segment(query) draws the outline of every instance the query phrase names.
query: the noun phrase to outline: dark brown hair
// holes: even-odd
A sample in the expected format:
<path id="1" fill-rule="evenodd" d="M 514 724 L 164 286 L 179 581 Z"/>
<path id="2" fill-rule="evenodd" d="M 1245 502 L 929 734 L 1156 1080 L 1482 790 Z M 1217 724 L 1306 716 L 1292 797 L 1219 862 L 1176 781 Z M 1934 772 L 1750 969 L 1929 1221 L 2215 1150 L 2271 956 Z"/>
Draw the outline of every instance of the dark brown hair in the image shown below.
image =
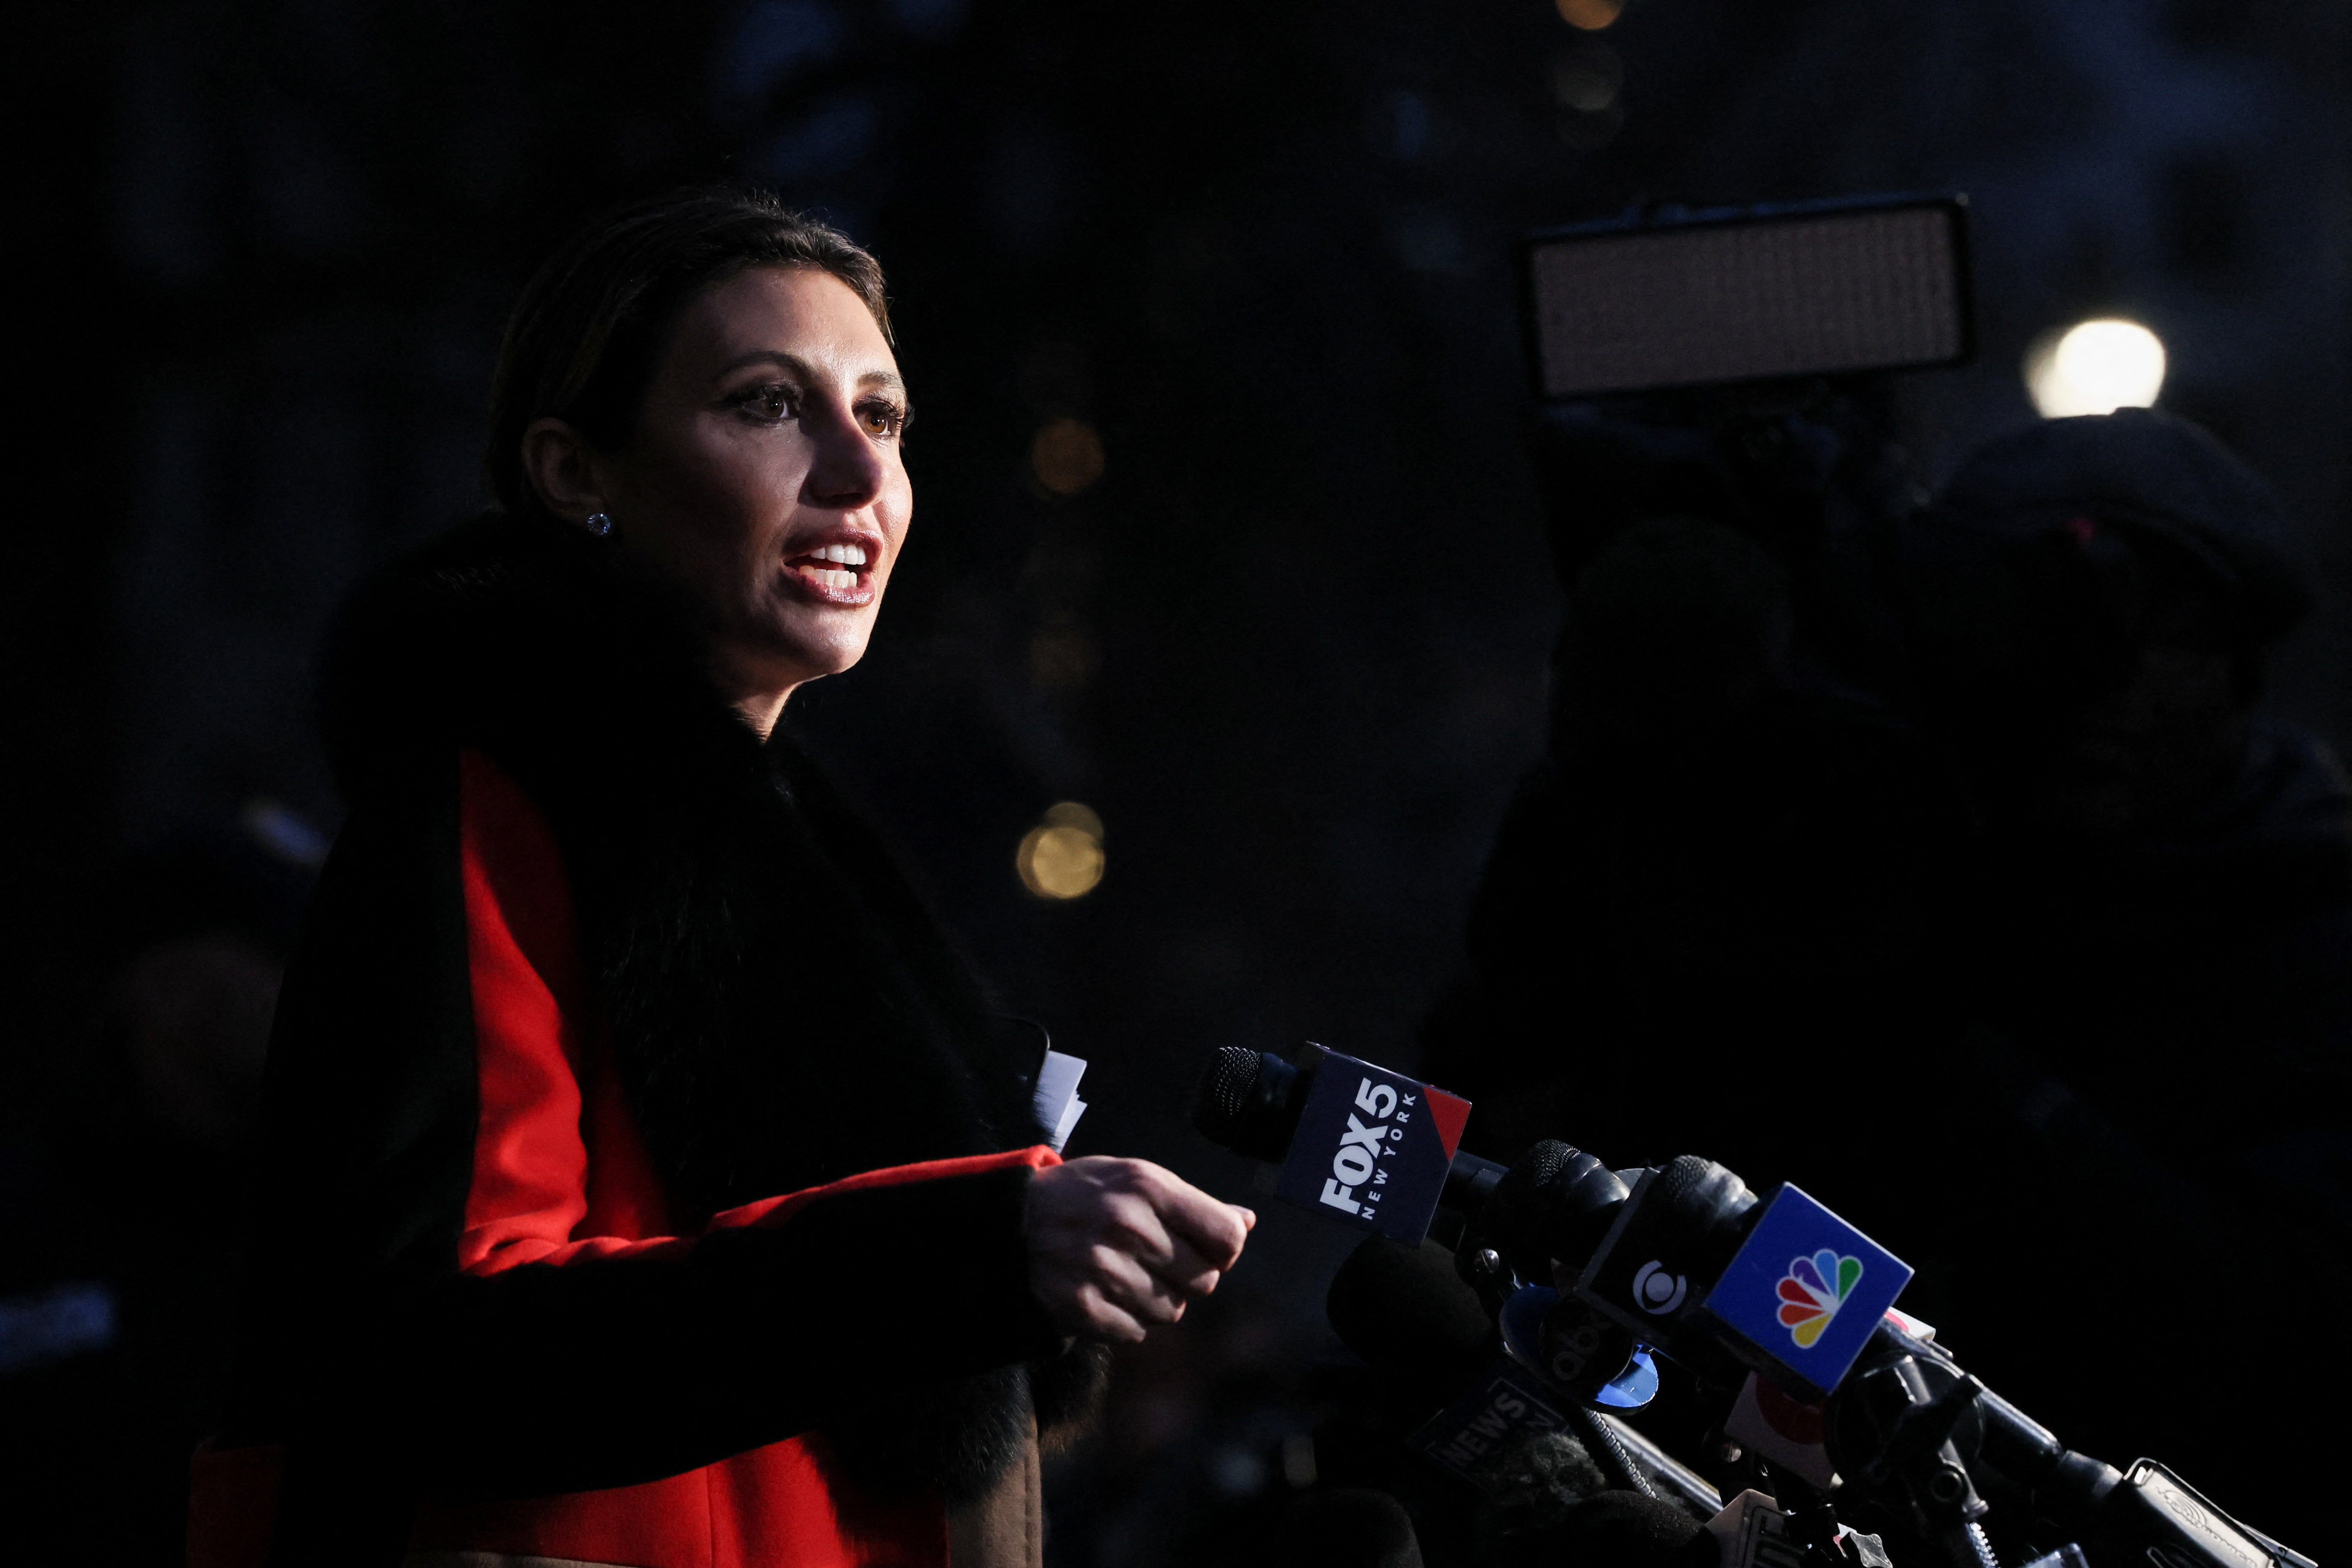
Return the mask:
<path id="1" fill-rule="evenodd" d="M 838 230 L 787 208 L 767 192 L 722 187 L 683 190 L 623 208 L 583 230 L 549 258 L 523 290 L 506 329 L 493 385 L 485 475 L 496 500 L 512 516 L 543 515 L 543 506 L 523 468 L 520 438 L 533 421 L 549 416 L 563 419 L 600 449 L 616 450 L 626 443 L 677 314 L 702 291 L 751 268 L 769 266 L 810 268 L 827 272 L 857 292 L 887 338 L 891 334 L 881 269 L 876 259 Z"/>

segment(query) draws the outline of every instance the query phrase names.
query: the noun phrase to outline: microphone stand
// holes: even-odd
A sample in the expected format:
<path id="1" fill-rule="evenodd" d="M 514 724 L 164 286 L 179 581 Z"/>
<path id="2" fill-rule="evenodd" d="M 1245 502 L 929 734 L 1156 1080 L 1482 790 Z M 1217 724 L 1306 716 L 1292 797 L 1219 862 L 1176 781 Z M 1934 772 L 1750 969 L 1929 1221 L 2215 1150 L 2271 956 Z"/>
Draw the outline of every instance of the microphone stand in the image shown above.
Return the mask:
<path id="1" fill-rule="evenodd" d="M 2138 1460 L 2127 1473 L 2073 1450 L 1959 1366 L 1942 1348 L 1882 1321 L 1863 1356 L 1828 1404 L 1829 1444 L 1853 1494 L 1892 1513 L 1937 1556 L 1937 1568 L 2000 1568 L 1979 1521 L 1991 1510 L 1979 1493 L 1971 1462 L 2019 1492 L 2032 1517 L 2065 1534 L 2074 1551 L 2062 1547 L 2032 1561 L 2029 1568 L 2079 1568 L 2086 1547 L 2094 1560 L 2142 1561 L 2167 1568 L 2317 1568 L 2313 1560 L 2235 1521 L 2154 1461 Z M 1829 1500 L 1796 1478 L 1775 1478 L 1827 1511 Z"/>

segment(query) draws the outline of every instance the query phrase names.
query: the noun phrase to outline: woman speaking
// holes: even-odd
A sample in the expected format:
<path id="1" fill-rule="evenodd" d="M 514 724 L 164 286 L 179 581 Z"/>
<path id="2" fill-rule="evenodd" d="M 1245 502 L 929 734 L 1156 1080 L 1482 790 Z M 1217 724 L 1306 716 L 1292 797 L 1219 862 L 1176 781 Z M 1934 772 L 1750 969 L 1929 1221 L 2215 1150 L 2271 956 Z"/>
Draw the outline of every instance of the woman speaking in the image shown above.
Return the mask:
<path id="1" fill-rule="evenodd" d="M 751 195 L 695 192 L 627 210 L 561 250 L 527 288 L 507 332 L 494 392 L 488 468 L 501 510 L 436 542 L 363 588 L 331 637 L 323 677 L 326 741 L 349 811 L 286 984 L 272 1047 L 249 1331 L 236 1425 L 198 1456 L 190 1540 L 200 1568 L 398 1563 L 781 1568 L 1037 1562 L 1036 1436 L 1083 1403 L 1107 1342 L 1174 1321 L 1235 1262 L 1253 1218 L 1141 1161 L 1057 1158 L 1040 1143 L 1024 1077 L 1037 1052 L 1002 1039 L 953 953 L 856 812 L 775 729 L 791 692 L 861 658 L 910 522 L 905 400 L 877 263 L 841 235 Z"/>

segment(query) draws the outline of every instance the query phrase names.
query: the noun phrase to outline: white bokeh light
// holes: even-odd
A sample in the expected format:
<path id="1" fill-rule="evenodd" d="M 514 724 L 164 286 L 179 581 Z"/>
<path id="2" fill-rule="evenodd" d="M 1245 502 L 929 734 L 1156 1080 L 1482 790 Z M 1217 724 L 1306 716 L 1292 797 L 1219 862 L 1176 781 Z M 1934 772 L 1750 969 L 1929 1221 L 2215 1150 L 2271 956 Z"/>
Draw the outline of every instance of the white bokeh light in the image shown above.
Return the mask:
<path id="1" fill-rule="evenodd" d="M 2038 342 L 2026 356 L 2024 372 L 2029 392 L 2039 413 L 2048 418 L 2110 413 L 2120 407 L 2153 405 L 2165 377 L 2166 355 L 2162 342 L 2147 327 L 2127 320 L 2104 319 L 2084 321 Z"/>

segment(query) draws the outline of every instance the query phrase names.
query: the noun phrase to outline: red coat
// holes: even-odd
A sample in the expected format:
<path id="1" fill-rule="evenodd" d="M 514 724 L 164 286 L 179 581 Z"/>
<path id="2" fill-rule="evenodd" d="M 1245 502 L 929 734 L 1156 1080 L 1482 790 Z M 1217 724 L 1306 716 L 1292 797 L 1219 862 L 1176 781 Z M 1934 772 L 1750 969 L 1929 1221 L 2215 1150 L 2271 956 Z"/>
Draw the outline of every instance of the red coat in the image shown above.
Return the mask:
<path id="1" fill-rule="evenodd" d="M 583 984 L 572 889 L 550 826 L 519 784 L 478 751 L 457 756 L 454 847 L 472 1033 L 474 1121 L 454 1255 L 445 1270 L 371 1319 L 355 1367 L 319 1379 L 289 1373 L 310 1416 L 287 1418 L 320 1454 L 312 1496 L 390 1493 L 407 1519 L 407 1549 L 513 1553 L 646 1568 L 908 1568 L 946 1563 L 943 1514 L 935 1499 L 875 1498 L 829 1470 L 816 1421 L 859 1393 L 859 1370 L 887 1364 L 948 1377 L 1040 1354 L 1055 1339 L 1026 1289 L 1020 1207 L 1029 1173 L 1056 1162 L 1045 1147 L 877 1170 L 721 1213 L 691 1235 L 675 1224 Z M 283 1433 L 201 1452 L 195 1462 L 190 1568 L 263 1568 L 289 1464 Z M 320 894 L 331 928 L 339 895 L 373 887 L 367 841 L 340 844 Z M 373 1161 L 352 1202 L 396 1206 L 406 1154 Z M 340 1503 L 307 1503 L 297 1536 L 332 1552 Z M 289 1070 L 272 1092 L 284 1097 L 365 1079 Z M 368 956 L 320 957 L 348 1007 L 350 968 Z M 277 1209 L 299 1227 L 318 1206 L 307 1194 Z M 361 1107 L 304 1103 L 302 1115 L 330 1120 Z"/>

